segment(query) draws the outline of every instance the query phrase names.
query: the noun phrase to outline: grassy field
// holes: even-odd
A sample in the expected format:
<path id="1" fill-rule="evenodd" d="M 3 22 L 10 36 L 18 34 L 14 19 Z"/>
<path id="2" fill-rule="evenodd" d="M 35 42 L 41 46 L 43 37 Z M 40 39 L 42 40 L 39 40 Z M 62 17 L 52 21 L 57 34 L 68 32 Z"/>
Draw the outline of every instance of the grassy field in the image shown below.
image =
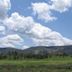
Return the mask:
<path id="1" fill-rule="evenodd" d="M 0 72 L 72 72 L 72 57 L 68 57 L 70 56 L 66 57 L 54 57 L 46 59 L 33 59 L 19 60 L 0 60 Z"/>

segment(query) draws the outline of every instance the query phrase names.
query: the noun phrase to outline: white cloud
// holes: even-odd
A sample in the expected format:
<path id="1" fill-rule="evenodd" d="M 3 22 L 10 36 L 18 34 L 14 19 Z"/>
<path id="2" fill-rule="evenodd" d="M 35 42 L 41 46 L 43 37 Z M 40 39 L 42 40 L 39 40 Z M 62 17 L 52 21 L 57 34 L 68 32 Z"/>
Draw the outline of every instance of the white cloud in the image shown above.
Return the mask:
<path id="1" fill-rule="evenodd" d="M 30 29 L 28 36 L 29 34 L 32 38 L 34 44 L 38 46 L 38 45 L 43 46 L 57 46 L 64 45 L 68 45 L 72 44 L 72 40 L 70 40 L 64 37 L 59 33 L 55 31 L 53 31 L 49 28 L 41 25 L 42 24 L 37 24 L 37 22 L 31 30 Z"/>
<path id="2" fill-rule="evenodd" d="M 31 39 L 32 39 L 33 44 L 38 45 L 44 46 L 42 45 L 49 46 L 55 46 L 60 45 L 58 46 L 63 45 L 68 45 L 72 44 L 72 40 L 70 40 L 64 37 L 59 33 L 55 31 L 53 31 L 49 28 L 44 26 L 39 23 L 34 22 L 33 18 L 29 16 L 30 17 L 25 17 L 18 14 L 18 13 L 14 13 L 10 16 L 12 17 L 7 18 L 5 21 L 5 27 L 6 25 L 9 30 L 10 32 L 10 30 L 16 32 L 14 33 L 18 33 L 22 36 L 26 35 Z"/>
<path id="3" fill-rule="evenodd" d="M 0 47 L 18 47 L 22 46 L 23 42 L 24 42 L 22 38 L 16 34 L 12 34 L 14 35 L 8 35 L 4 37 L 0 38 Z"/>
<path id="4" fill-rule="evenodd" d="M 58 17 L 54 16 L 54 12 L 52 11 L 57 11 L 61 13 L 68 11 L 69 8 L 72 7 L 72 0 L 51 0 L 49 1 L 50 3 L 51 4 L 43 2 L 36 3 L 32 3 L 31 9 L 32 8 L 34 16 L 35 15 L 37 15 L 38 19 L 41 19 L 47 22 L 50 21 L 56 20 L 57 18 Z"/>
<path id="5" fill-rule="evenodd" d="M 33 40 L 36 46 L 61 46 L 68 45 L 72 45 L 72 40 L 70 40 L 66 38 L 56 39 L 57 40 L 53 39 L 49 38 L 51 39 L 39 39 L 33 38 Z"/>
<path id="6" fill-rule="evenodd" d="M 63 12 L 67 11 L 72 5 L 72 0 L 51 0 L 52 2 L 52 9 L 58 11 L 62 13 Z"/>
<path id="7" fill-rule="evenodd" d="M 3 35 L 5 35 L 5 27 L 4 26 L 0 26 L 0 33 L 1 37 Z"/>
<path id="8" fill-rule="evenodd" d="M 26 39 L 24 38 L 22 39 L 19 35 L 16 34 L 20 34 L 23 38 L 24 36 L 24 35 L 28 36 L 33 43 L 30 43 L 35 45 L 35 46 L 39 45 L 37 46 L 55 46 L 60 45 L 58 46 L 63 45 L 68 45 L 72 44 L 72 40 L 70 40 L 64 37 L 59 33 L 50 29 L 51 28 L 46 27 L 39 23 L 36 23 L 32 17 L 30 16 L 27 17 L 23 16 L 16 12 L 11 14 L 11 16 L 9 17 L 7 17 L 7 12 L 10 8 L 11 7 L 10 0 L 0 0 L 0 20 L 3 19 L 4 19 L 3 22 L 3 25 L 2 24 L 0 26 L 0 34 L 4 34 L 6 30 L 6 28 L 9 32 L 12 31 L 14 33 L 16 33 L 11 35 L 8 34 L 7 36 L 0 38 L 0 47 L 22 47 L 22 49 L 28 48 L 28 46 L 24 45 L 23 46 L 24 42 L 23 39 Z M 52 11 L 50 10 L 55 10 L 60 12 L 64 12 L 65 11 L 70 7 L 71 7 L 71 4 L 68 3 L 71 3 L 67 1 L 69 0 L 65 0 L 66 2 L 67 3 L 63 5 L 62 3 L 62 7 L 58 6 L 55 4 L 58 3 L 59 6 L 60 4 L 60 3 L 62 0 L 61 1 L 55 0 L 50 0 L 52 1 L 52 5 L 50 5 L 46 3 L 42 2 L 44 3 L 32 3 L 32 8 L 35 15 L 38 15 L 39 20 L 40 19 L 44 19 L 46 21 L 51 21 L 56 19 L 56 17 L 54 17 Z M 5 25 L 5 26 L 6 27 L 2 26 Z"/>
<path id="9" fill-rule="evenodd" d="M 38 38 L 40 39 L 45 38 L 47 37 L 50 32 L 51 34 L 51 29 L 47 27 L 43 26 L 39 23 L 35 23 L 33 27 L 33 28 L 27 33 L 33 37 Z M 47 33 L 48 33 L 48 34 L 47 35 Z"/>
<path id="10" fill-rule="evenodd" d="M 11 8 L 11 5 L 10 0 L 0 0 L 0 19 L 4 19 L 7 15 L 7 11 Z"/>
<path id="11" fill-rule="evenodd" d="M 23 32 L 24 33 L 32 28 L 32 27 L 34 23 L 33 19 L 31 18 L 33 17 L 27 16 L 29 17 L 25 17 L 20 15 L 16 12 L 14 13 L 12 13 L 11 17 L 6 19 L 4 22 L 4 23 L 7 27 L 9 30 L 13 30 L 17 32 L 21 32 L 22 33 Z"/>
<path id="12" fill-rule="evenodd" d="M 24 49 L 23 50 L 28 48 L 30 47 L 25 45 L 20 49 Z"/>
<path id="13" fill-rule="evenodd" d="M 44 3 L 32 3 L 32 7 L 34 15 L 37 15 L 39 19 L 42 19 L 46 21 L 47 23 L 47 21 L 51 21 L 56 20 L 56 17 L 53 16 L 51 12 L 51 6 L 46 3 L 42 2 Z"/>
<path id="14" fill-rule="evenodd" d="M 72 40 L 67 38 L 63 38 L 65 42 L 66 45 L 72 45 Z"/>

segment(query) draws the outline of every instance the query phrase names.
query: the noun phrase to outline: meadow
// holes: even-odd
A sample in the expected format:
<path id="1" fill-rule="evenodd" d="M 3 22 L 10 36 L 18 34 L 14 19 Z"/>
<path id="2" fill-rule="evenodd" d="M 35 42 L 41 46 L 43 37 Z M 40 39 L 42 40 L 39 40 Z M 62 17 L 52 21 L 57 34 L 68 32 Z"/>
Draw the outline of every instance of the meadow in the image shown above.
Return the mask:
<path id="1" fill-rule="evenodd" d="M 54 55 L 53 57 L 44 59 L 32 59 L 18 60 L 10 60 L 4 59 L 6 60 L 0 60 L 0 72 L 72 72 L 72 57 L 70 56 L 64 56 L 66 57 L 61 56 L 57 56 L 55 57 Z"/>

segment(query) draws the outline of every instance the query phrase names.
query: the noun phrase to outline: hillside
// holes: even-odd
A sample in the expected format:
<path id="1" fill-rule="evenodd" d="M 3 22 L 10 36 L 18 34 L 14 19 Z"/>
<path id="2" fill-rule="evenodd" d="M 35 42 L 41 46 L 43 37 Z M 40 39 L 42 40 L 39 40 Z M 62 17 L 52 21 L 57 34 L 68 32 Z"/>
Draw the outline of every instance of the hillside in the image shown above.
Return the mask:
<path id="1" fill-rule="evenodd" d="M 6 48 L 8 47 L 4 48 L 0 48 L 0 54 L 4 54 L 5 55 L 9 53 L 17 52 L 18 53 L 22 53 L 26 55 L 27 53 L 27 55 L 30 54 L 28 55 L 32 54 L 36 54 L 34 55 L 40 54 L 44 55 L 49 54 L 63 54 L 72 55 L 72 45 L 67 45 L 69 46 L 49 46 L 51 47 L 43 46 L 31 47 L 23 50 L 15 48 L 9 48 L 11 47 Z"/>

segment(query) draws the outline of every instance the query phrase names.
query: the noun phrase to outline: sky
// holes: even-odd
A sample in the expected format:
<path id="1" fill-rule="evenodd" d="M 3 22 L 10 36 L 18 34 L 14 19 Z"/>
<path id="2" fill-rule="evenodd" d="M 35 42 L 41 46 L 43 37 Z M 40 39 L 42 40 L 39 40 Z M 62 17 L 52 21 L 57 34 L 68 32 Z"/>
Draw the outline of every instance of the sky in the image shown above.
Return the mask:
<path id="1" fill-rule="evenodd" d="M 26 48 L 33 46 L 55 46 L 68 45 L 72 45 L 72 19 L 71 21 L 72 17 L 72 0 L 0 0 L 0 47 L 12 47 L 19 48 L 23 49 Z"/>

